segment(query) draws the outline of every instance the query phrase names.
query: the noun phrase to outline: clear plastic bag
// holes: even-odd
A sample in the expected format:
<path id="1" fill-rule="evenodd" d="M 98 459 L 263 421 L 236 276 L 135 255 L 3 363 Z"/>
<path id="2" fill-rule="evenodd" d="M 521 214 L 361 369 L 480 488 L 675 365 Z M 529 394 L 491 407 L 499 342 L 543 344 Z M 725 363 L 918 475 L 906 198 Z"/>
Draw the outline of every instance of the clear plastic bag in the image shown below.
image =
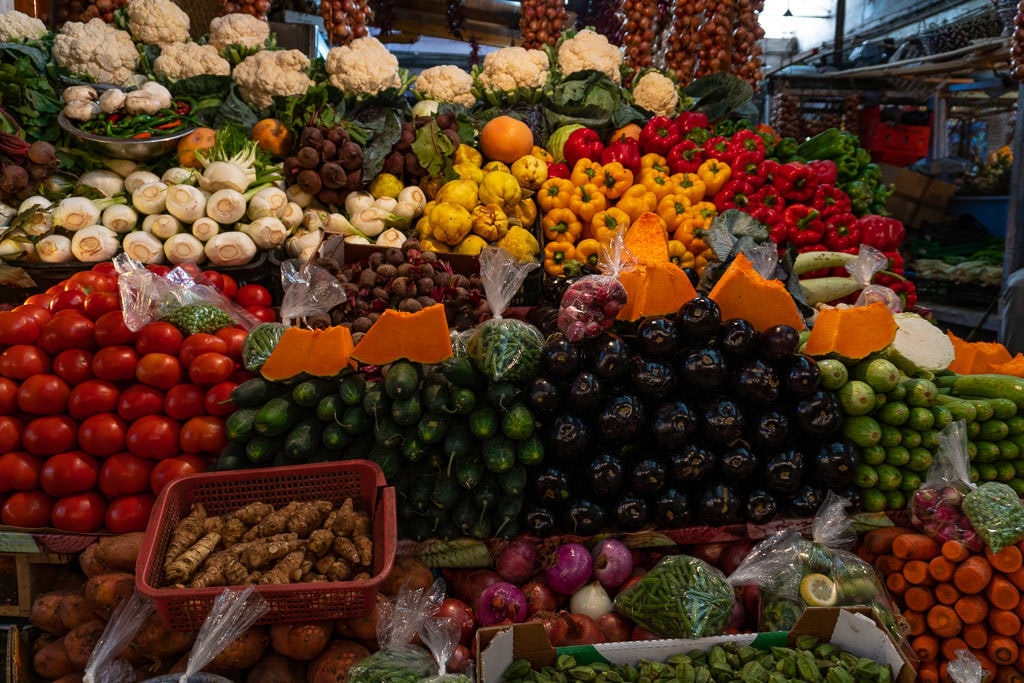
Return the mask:
<path id="1" fill-rule="evenodd" d="M 287 323 L 311 316 L 328 316 L 330 310 L 344 302 L 346 298 L 345 290 L 337 278 L 324 268 L 311 263 L 302 263 L 297 260 L 290 259 L 283 262 L 281 266 L 281 279 L 284 292 L 280 309 L 281 320 Z"/>
<path id="2" fill-rule="evenodd" d="M 403 587 L 394 598 L 380 603 L 377 626 L 378 651 L 354 665 L 349 672 L 349 683 L 415 683 L 436 673 L 437 665 L 431 653 L 421 647 L 411 644 L 414 636 L 418 634 L 425 620 L 434 615 L 444 598 L 444 582 L 439 579 L 427 591 L 422 588 L 408 589 Z"/>
<path id="3" fill-rule="evenodd" d="M 198 673 L 229 645 L 236 638 L 248 629 L 270 609 L 265 599 L 250 585 L 241 590 L 227 588 L 219 594 L 208 615 L 200 628 L 186 664 L 186 669 L 179 679 L 179 683 L 188 683 L 189 677 Z"/>
<path id="4" fill-rule="evenodd" d="M 906 626 L 872 567 L 850 551 L 856 539 L 845 509 L 849 501 L 830 492 L 816 515 L 812 525 L 812 540 L 808 540 L 792 528 L 781 530 L 757 544 L 729 577 L 727 582 L 733 586 L 757 585 L 761 590 L 760 629 L 764 631 L 787 631 L 794 625 L 806 606 L 867 606 L 873 608 L 881 621 L 895 638 L 902 639 L 906 632 Z"/>
<path id="5" fill-rule="evenodd" d="M 535 262 L 520 262 L 506 250 L 492 245 L 484 249 L 480 255 L 480 270 L 482 283 L 493 318 L 482 323 L 473 330 L 466 347 L 467 352 L 478 368 L 493 382 L 512 382 L 525 381 L 533 377 L 538 371 L 544 339 L 539 330 L 524 321 L 513 319 L 503 319 L 502 315 L 529 272 L 540 266 Z"/>
<path id="6" fill-rule="evenodd" d="M 116 608 L 89 657 L 83 678 L 84 683 L 128 683 L 136 680 L 134 669 L 131 664 L 119 656 L 132 640 L 145 620 L 155 611 L 152 602 L 135 590 L 131 597 Z"/>
<path id="7" fill-rule="evenodd" d="M 959 420 L 951 423 L 938 434 L 939 446 L 925 480 L 912 496 L 909 505 L 913 525 L 941 543 L 948 540 L 960 541 L 973 552 L 980 552 L 983 548 L 983 542 L 962 509 L 963 497 L 974 487 L 970 482 L 967 434 L 964 420 Z"/>
<path id="8" fill-rule="evenodd" d="M 557 322 L 559 329 L 571 343 L 594 338 L 611 329 L 618 314 L 627 301 L 627 292 L 618 279 L 618 273 L 631 267 L 621 231 L 606 245 L 602 245 L 599 266 L 601 274 L 582 277 L 568 287 L 561 298 Z"/>
<path id="9" fill-rule="evenodd" d="M 1024 504 L 1014 490 L 1005 483 L 989 481 L 984 483 L 968 492 L 963 499 L 963 509 L 968 519 L 983 542 L 993 553 L 997 553 L 1004 548 L 1024 539 Z"/>
<path id="10" fill-rule="evenodd" d="M 977 658 L 968 650 L 964 649 L 960 649 L 955 651 L 956 658 L 948 663 L 947 668 L 947 674 L 950 680 L 954 683 L 982 683 L 987 673 Z"/>
<path id="11" fill-rule="evenodd" d="M 614 600 L 614 609 L 649 631 L 667 638 L 697 638 L 721 634 L 725 630 L 735 605 L 735 593 L 720 571 L 700 559 L 684 555 L 664 557 L 641 579 L 620 593 Z"/>
<path id="12" fill-rule="evenodd" d="M 903 305 L 899 295 L 891 289 L 881 285 L 871 284 L 872 279 L 880 271 L 885 269 L 888 264 L 888 258 L 879 250 L 868 245 L 861 245 L 857 258 L 846 264 L 845 269 L 863 287 L 855 303 L 856 307 L 880 301 L 886 305 L 892 312 L 901 312 Z"/>
<path id="13" fill-rule="evenodd" d="M 760 275 L 767 280 L 777 279 L 776 270 L 778 266 L 778 249 L 774 242 L 769 241 L 765 243 L 751 248 L 744 253 L 751 262 L 751 267 Z"/>
<path id="14" fill-rule="evenodd" d="M 435 614 L 425 619 L 419 631 L 420 638 L 430 651 L 437 666 L 437 675 L 423 678 L 420 683 L 472 683 L 472 679 L 462 673 L 447 673 L 447 664 L 459 642 L 461 629 L 457 622 L 449 617 L 439 616 Z"/>

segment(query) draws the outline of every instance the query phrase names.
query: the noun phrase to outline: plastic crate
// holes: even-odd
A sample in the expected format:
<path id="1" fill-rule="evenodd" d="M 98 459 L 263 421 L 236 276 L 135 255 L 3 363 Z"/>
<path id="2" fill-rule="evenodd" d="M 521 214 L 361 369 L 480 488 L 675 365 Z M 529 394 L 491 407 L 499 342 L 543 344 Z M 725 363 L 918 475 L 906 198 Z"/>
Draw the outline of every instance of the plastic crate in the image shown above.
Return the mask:
<path id="1" fill-rule="evenodd" d="M 915 286 L 919 301 L 940 304 L 948 304 L 952 303 L 951 294 L 951 284 L 949 281 L 926 278 L 915 277 L 913 280 Z"/>
<path id="2" fill-rule="evenodd" d="M 986 308 L 1000 296 L 1000 288 L 996 286 L 983 285 L 971 283 L 957 283 L 951 286 L 951 303 L 957 306 L 976 308 Z"/>
<path id="3" fill-rule="evenodd" d="M 352 618 L 363 616 L 373 609 L 379 586 L 393 570 L 397 540 L 395 490 L 389 487 L 379 466 L 365 459 L 327 463 L 191 475 L 174 481 L 162 491 L 153 508 L 137 564 L 136 585 L 139 591 L 150 598 L 166 627 L 176 631 L 196 630 L 203 623 L 215 599 L 226 588 L 214 587 L 200 589 L 163 587 L 163 557 L 174 527 L 188 514 L 193 503 L 202 503 L 210 515 L 225 514 L 257 499 L 279 507 L 293 501 L 329 500 L 338 506 L 349 496 L 365 510 L 372 511 L 374 554 L 373 575 L 369 580 L 271 585 L 256 585 L 255 589 L 268 602 L 270 609 L 257 623 L 264 624 Z"/>

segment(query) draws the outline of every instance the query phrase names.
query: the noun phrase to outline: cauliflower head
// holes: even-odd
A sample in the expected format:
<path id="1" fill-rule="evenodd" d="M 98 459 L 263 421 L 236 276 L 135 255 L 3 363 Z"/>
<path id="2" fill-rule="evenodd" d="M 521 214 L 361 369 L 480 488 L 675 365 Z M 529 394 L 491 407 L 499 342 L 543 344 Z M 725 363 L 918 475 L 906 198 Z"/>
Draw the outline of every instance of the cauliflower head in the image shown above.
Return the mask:
<path id="1" fill-rule="evenodd" d="M 509 91 L 521 88 L 539 88 L 545 84 L 549 76 L 550 64 L 547 54 L 541 50 L 525 49 L 521 47 L 506 47 L 487 54 L 484 59 L 483 67 L 478 76 L 481 87 L 489 91 Z"/>
<path id="2" fill-rule="evenodd" d="M 657 71 L 647 71 L 635 84 L 632 91 L 634 104 L 658 116 L 670 116 L 674 114 L 679 102 L 679 93 L 675 83 L 672 79 Z"/>
<path id="3" fill-rule="evenodd" d="M 26 40 L 35 40 L 43 37 L 48 31 L 47 27 L 41 20 L 18 11 L 11 11 L 0 15 L 0 42 L 12 42 Z"/>
<path id="4" fill-rule="evenodd" d="M 387 89 L 400 87 L 402 82 L 399 74 L 397 57 L 390 52 L 379 40 L 371 36 L 366 36 L 354 40 L 348 45 L 333 48 L 329 51 L 326 61 L 326 69 L 331 84 L 346 93 L 360 95 L 372 95 Z"/>
<path id="5" fill-rule="evenodd" d="M 565 76 L 585 70 L 595 70 L 603 73 L 616 83 L 621 83 L 620 67 L 623 61 L 621 49 L 609 43 L 605 36 L 590 29 L 583 29 L 571 38 L 565 40 L 559 45 L 557 53 L 558 67 Z"/>
<path id="6" fill-rule="evenodd" d="M 97 82 L 121 85 L 131 78 L 138 64 L 139 56 L 131 36 L 127 31 L 117 29 L 97 17 L 87 22 L 66 22 L 55 37 L 52 53 L 56 64 L 67 69 L 73 74 L 88 76 Z"/>
<path id="7" fill-rule="evenodd" d="M 439 65 L 423 70 L 416 79 L 412 88 L 424 98 L 445 102 L 461 104 L 471 108 L 477 101 L 471 91 L 473 86 L 472 76 L 464 70 L 454 65 Z"/>
<path id="8" fill-rule="evenodd" d="M 223 51 L 228 45 L 237 44 L 251 48 L 259 48 L 264 46 L 270 34 L 270 28 L 268 22 L 247 13 L 231 13 L 211 20 L 207 42 L 219 51 Z"/>
<path id="9" fill-rule="evenodd" d="M 265 108 L 271 105 L 275 95 L 303 95 L 314 82 L 305 73 L 311 63 L 305 54 L 298 50 L 262 50 L 248 57 L 236 66 L 232 75 L 239 88 L 242 97 L 247 101 L 261 108 Z"/>
<path id="10" fill-rule="evenodd" d="M 231 64 L 220 55 L 217 48 L 211 45 L 202 45 L 191 42 L 184 43 L 172 43 L 163 47 L 160 54 L 154 62 L 153 67 L 155 74 L 163 79 L 174 80 L 202 75 L 231 75 Z"/>
<path id="11" fill-rule="evenodd" d="M 128 30 L 134 39 L 145 44 L 163 45 L 186 41 L 189 37 L 190 20 L 187 13 L 170 0 L 131 0 L 126 8 L 128 20 Z"/>

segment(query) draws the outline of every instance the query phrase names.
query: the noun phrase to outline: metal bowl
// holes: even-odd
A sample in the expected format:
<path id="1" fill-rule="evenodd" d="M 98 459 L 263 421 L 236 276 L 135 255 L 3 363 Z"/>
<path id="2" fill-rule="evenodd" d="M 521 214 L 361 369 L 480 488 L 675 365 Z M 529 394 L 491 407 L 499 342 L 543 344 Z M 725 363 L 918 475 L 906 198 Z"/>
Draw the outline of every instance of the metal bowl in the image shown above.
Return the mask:
<path id="1" fill-rule="evenodd" d="M 58 116 L 59 125 L 77 139 L 95 146 L 108 156 L 116 158 L 138 161 L 147 160 L 173 152 L 176 148 L 179 140 L 192 132 L 196 127 L 188 128 L 173 134 L 143 139 L 127 139 L 110 137 L 92 134 L 81 130 L 61 112 Z"/>

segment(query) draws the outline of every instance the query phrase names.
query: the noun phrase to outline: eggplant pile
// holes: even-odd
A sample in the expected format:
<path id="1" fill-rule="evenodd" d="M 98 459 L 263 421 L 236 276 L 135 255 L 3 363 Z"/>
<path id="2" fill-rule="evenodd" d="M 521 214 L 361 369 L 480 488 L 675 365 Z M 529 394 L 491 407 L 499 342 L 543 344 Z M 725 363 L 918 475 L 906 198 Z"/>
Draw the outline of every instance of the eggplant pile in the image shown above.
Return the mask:
<path id="1" fill-rule="evenodd" d="M 684 304 L 676 315 L 647 318 L 617 334 L 608 333 L 589 341 L 571 344 L 560 332 L 549 336 L 542 352 L 542 371 L 524 389 L 525 404 L 538 416 L 546 456 L 543 465 L 530 474 L 521 523 L 525 532 L 541 536 L 556 533 L 588 535 L 614 529 L 632 532 L 652 524 L 660 528 L 677 528 L 693 524 L 765 523 L 778 515 L 812 517 L 831 488 L 857 503 L 855 446 L 838 432 L 844 416 L 836 392 L 822 388 L 816 360 L 798 353 L 799 335 L 791 326 L 779 325 L 760 332 L 744 319 L 723 320 L 716 302 L 702 295 Z"/>

